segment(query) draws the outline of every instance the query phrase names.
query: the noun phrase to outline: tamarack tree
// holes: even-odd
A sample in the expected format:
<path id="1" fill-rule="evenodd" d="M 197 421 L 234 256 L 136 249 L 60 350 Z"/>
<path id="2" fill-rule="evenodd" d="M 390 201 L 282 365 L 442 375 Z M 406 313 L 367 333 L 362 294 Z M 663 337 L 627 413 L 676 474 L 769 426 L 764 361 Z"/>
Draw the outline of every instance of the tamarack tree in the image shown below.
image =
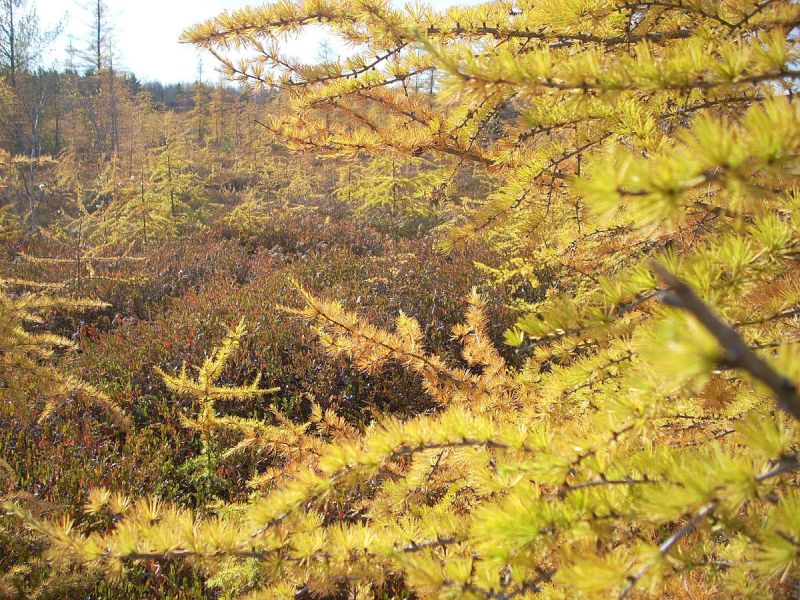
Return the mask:
<path id="1" fill-rule="evenodd" d="M 97 301 L 63 298 L 55 293 L 43 294 L 39 288 L 58 288 L 58 285 L 2 279 L 0 283 L 0 308 L 2 341 L 0 349 L 0 417 L 22 424 L 45 420 L 71 403 L 78 403 L 82 406 L 98 406 L 120 427 L 126 428 L 130 425 L 125 414 L 109 397 L 97 388 L 53 365 L 51 360 L 57 351 L 73 349 L 75 345 L 72 340 L 44 331 L 36 331 L 45 321 L 45 315 L 53 311 L 83 311 L 101 308 L 107 305 Z M 32 288 L 37 291 L 20 292 Z"/>
<path id="2" fill-rule="evenodd" d="M 108 531 L 83 532 L 69 520 L 46 521 L 15 508 L 49 542 L 53 564 L 119 577 L 135 562 L 184 560 L 232 595 L 269 598 L 412 593 L 420 597 L 507 598 L 781 596 L 797 577 L 800 530 L 797 325 L 799 310 L 797 156 L 800 149 L 800 109 L 795 99 L 800 6 L 786 0 L 499 2 L 438 12 L 419 4 L 395 10 L 386 2 L 307 0 L 227 13 L 189 30 L 184 38 L 218 57 L 232 79 L 282 89 L 291 99 L 291 110 L 263 125 L 290 147 L 331 155 L 391 152 L 415 156 L 444 154 L 443 171 L 474 163 L 500 183 L 482 204 L 462 211 L 441 245 L 451 251 L 483 235 L 537 274 L 539 294 L 505 338 L 526 359 L 519 369 L 507 364 L 489 338 L 480 295 L 470 296 L 464 322 L 452 332 L 463 348 L 460 366 L 427 351 L 419 322 L 401 314 L 392 332 L 371 325 L 342 306 L 299 289 L 305 307 L 287 312 L 312 324 L 326 348 L 376 377 L 387 362 L 398 362 L 419 379 L 440 410 L 404 421 L 384 415 L 359 432 L 320 410 L 305 427 L 284 421 L 240 424 L 237 451 L 265 452 L 272 464 L 250 502 L 203 514 L 155 500 L 93 502 L 91 510 L 112 510 L 116 518 Z M 281 55 L 280 39 L 319 22 L 359 50 L 348 58 L 309 66 Z M 229 49 L 255 53 L 250 59 L 229 59 Z"/>

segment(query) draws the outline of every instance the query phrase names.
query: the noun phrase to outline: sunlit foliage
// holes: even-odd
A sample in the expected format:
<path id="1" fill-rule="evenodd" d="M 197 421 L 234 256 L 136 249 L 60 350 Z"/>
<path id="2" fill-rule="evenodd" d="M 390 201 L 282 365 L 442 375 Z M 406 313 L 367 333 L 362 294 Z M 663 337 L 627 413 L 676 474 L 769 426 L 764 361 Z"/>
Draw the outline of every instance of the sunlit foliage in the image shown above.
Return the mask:
<path id="1" fill-rule="evenodd" d="M 301 283 L 284 273 L 295 291 L 268 307 L 270 319 L 311 328 L 331 360 L 343 360 L 374 382 L 401 368 L 428 400 L 415 415 L 378 408 L 349 421 L 310 392 L 303 409 L 281 401 L 282 388 L 262 400 L 260 415 L 228 416 L 231 405 L 261 395 L 259 380 L 239 388 L 220 383 L 225 368 L 247 339 L 242 324 L 196 370 L 159 371 L 171 395 L 192 401 L 179 422 L 202 437 L 201 458 L 262 459 L 245 492 L 225 502 L 212 495 L 193 505 L 146 492 L 140 500 L 104 488 L 91 491 L 83 509 L 61 519 L 41 517 L 20 501 L 7 509 L 49 543 L 46 556 L 55 569 L 75 569 L 122 584 L 144 565 L 179 564 L 201 574 L 208 588 L 252 598 L 336 597 L 561 598 L 590 597 L 785 597 L 797 583 L 800 518 L 797 485 L 800 404 L 798 360 L 800 201 L 797 190 L 800 113 L 795 97 L 800 6 L 787 0 L 709 2 L 495 2 L 438 12 L 419 4 L 396 9 L 386 2 L 298 0 L 222 14 L 185 32 L 184 39 L 215 54 L 231 79 L 277 93 L 280 99 L 259 122 L 272 141 L 335 167 L 336 180 L 287 162 L 280 183 L 263 185 L 277 204 L 252 195 L 222 220 L 227 230 L 257 240 L 280 220 L 259 209 L 269 206 L 318 226 L 293 245 L 298 274 L 328 250 L 344 265 L 341 229 L 329 247 L 304 244 L 331 224 L 319 197 L 328 194 L 355 208 L 363 230 L 372 210 L 391 223 L 425 211 L 448 223 L 437 244 L 453 261 L 476 246 L 485 249 L 477 267 L 511 292 L 503 301 L 520 310 L 501 347 L 491 337 L 489 286 L 467 294 L 461 322 L 447 329 L 450 347 L 432 347 L 427 315 L 397 314 L 392 327 L 367 321 L 361 294 L 344 304 L 321 267 Z M 280 41 L 317 24 L 356 48 L 350 56 L 307 66 L 283 56 Z M 162 163 L 150 180 L 165 220 L 167 191 Z M 204 111 L 193 114 L 198 143 L 209 138 Z M 387 286 L 402 255 L 389 253 L 383 264 Z M 278 262 L 291 244 L 262 242 Z M 303 193 L 319 204 L 311 210 L 290 208 Z M 177 149 L 167 143 L 157 153 L 160 164 Z M 202 477 L 216 477 L 220 465 L 211 461 Z M 100 527 L 87 526 L 97 513 L 108 517 Z"/>

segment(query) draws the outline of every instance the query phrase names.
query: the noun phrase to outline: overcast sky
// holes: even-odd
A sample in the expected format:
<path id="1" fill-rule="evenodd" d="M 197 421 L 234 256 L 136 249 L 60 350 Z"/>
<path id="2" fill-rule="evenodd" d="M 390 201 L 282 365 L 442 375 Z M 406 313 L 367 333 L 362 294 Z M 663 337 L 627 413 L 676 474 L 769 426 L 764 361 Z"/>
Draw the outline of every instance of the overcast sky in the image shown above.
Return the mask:
<path id="1" fill-rule="evenodd" d="M 118 58 L 116 63 L 126 70 L 134 73 L 140 80 L 169 82 L 194 81 L 198 70 L 199 55 L 193 47 L 178 43 L 178 38 L 184 29 L 196 23 L 216 15 L 224 10 L 232 10 L 248 5 L 264 4 L 255 0 L 107 0 L 111 13 Z M 82 7 L 91 3 L 90 0 L 28 0 L 36 5 L 43 29 L 51 28 L 62 19 L 64 25 L 63 32 L 54 45 L 45 62 L 63 66 L 68 42 L 71 37 L 75 47 L 86 47 L 89 13 Z M 311 61 L 317 54 L 322 37 L 319 32 L 308 32 L 301 39 L 293 41 L 287 52 L 291 55 Z M 204 80 L 215 81 L 219 76 L 214 70 L 213 57 L 205 56 Z M 460 2 L 458 0 L 432 0 L 430 4 L 443 7 Z"/>

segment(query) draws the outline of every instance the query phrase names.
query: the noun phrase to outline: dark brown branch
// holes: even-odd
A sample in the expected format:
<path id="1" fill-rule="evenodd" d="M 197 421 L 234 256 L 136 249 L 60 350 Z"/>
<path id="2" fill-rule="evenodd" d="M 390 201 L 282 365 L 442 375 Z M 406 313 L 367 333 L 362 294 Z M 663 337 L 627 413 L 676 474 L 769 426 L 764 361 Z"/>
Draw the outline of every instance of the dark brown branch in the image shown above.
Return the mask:
<path id="1" fill-rule="evenodd" d="M 412 553 L 429 548 L 440 547 L 445 547 L 454 544 L 459 543 L 460 539 L 450 536 L 452 537 L 440 537 L 436 539 L 427 541 L 417 542 L 414 541 L 398 549 L 404 553 Z"/>
<path id="2" fill-rule="evenodd" d="M 675 276 L 658 263 L 652 263 L 653 270 L 661 277 L 668 289 L 666 294 L 662 295 L 662 301 L 667 304 L 685 309 L 693 315 L 717 340 L 725 352 L 725 363 L 729 366 L 743 370 L 767 386 L 775 394 L 777 405 L 795 419 L 800 421 L 800 395 L 796 386 L 791 380 L 776 371 L 753 350 L 745 342 L 736 330 L 730 325 L 721 320 L 707 304 L 701 300 L 685 282 Z"/>
<path id="3" fill-rule="evenodd" d="M 654 43 L 677 39 L 685 39 L 691 37 L 692 31 L 688 29 L 678 29 L 673 31 L 651 32 L 640 34 L 629 33 L 617 36 L 605 37 L 587 33 L 557 33 L 506 28 L 499 26 L 488 26 L 468 27 L 457 25 L 456 27 L 448 29 L 433 26 L 429 26 L 425 31 L 428 36 L 448 39 L 453 36 L 474 37 L 483 37 L 488 36 L 500 40 L 505 40 L 511 38 L 549 42 L 550 48 L 556 48 L 579 44 L 596 44 L 604 46 L 614 46 L 641 42 L 646 41 Z"/>
<path id="4" fill-rule="evenodd" d="M 623 485 L 629 486 L 640 485 L 656 485 L 664 482 L 646 477 L 641 478 L 627 477 L 619 479 L 611 479 L 607 478 L 601 474 L 601 477 L 572 484 L 566 484 L 561 488 L 565 491 L 574 491 L 587 488 L 600 487 Z"/>
<path id="5" fill-rule="evenodd" d="M 475 82 L 490 85 L 524 86 L 531 88 L 545 88 L 566 91 L 585 91 L 616 92 L 628 90 L 633 91 L 647 89 L 644 85 L 638 83 L 605 85 L 593 80 L 569 82 L 550 78 L 537 78 L 525 80 L 514 80 L 501 77 L 492 78 L 479 73 L 454 70 L 451 73 L 466 82 Z M 800 79 L 800 70 L 794 69 L 780 69 L 771 71 L 744 76 L 735 81 L 706 78 L 702 75 L 691 81 L 686 81 L 670 83 L 666 82 L 652 87 L 659 90 L 689 91 L 694 90 L 711 90 L 718 87 L 774 82 Z"/>

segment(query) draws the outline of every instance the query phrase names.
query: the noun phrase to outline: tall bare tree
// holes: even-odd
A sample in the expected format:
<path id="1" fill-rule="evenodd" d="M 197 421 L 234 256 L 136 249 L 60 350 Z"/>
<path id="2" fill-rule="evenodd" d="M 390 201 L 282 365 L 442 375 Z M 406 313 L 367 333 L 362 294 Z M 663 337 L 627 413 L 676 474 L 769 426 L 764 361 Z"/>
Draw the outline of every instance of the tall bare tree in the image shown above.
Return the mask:
<path id="1" fill-rule="evenodd" d="M 119 145 L 118 116 L 118 102 L 116 84 L 114 35 L 112 12 L 106 0 L 90 0 L 84 5 L 87 29 L 83 49 L 76 54 L 86 73 L 94 75 L 95 97 L 91 108 L 96 147 L 100 153 L 117 153 Z"/>
<path id="2" fill-rule="evenodd" d="M 27 180 L 31 185 L 26 185 L 29 221 L 32 227 L 36 227 L 36 200 L 37 188 L 33 183 L 36 179 L 38 160 L 41 153 L 41 127 L 46 103 L 52 94 L 50 89 L 49 80 L 42 67 L 41 58 L 44 50 L 60 33 L 61 25 L 47 31 L 41 29 L 35 3 L 31 0 L 0 0 L 0 68 L 4 82 L 9 91 L 10 106 L 3 112 L 1 126 L 4 131 L 8 149 L 15 153 L 28 155 Z"/>

